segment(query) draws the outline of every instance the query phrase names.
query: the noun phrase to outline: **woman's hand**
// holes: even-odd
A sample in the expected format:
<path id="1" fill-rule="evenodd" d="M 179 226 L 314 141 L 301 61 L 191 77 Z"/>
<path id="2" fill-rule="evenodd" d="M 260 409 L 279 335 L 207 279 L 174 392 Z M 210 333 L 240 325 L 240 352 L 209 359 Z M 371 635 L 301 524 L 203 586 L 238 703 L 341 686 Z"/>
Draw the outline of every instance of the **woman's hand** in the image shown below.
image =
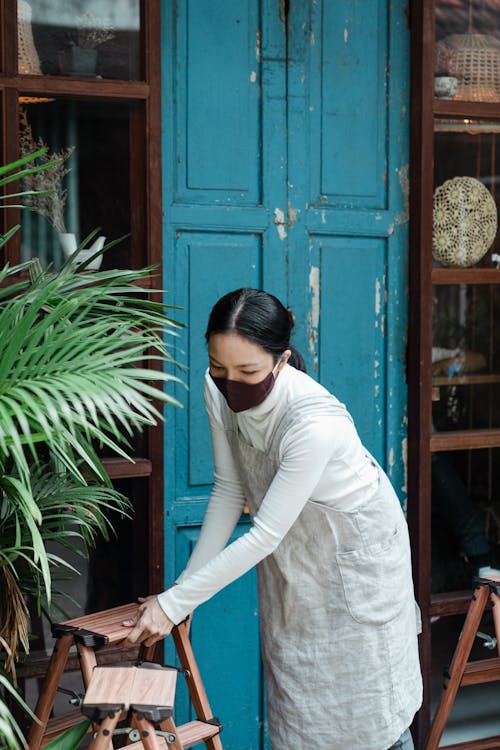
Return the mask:
<path id="1" fill-rule="evenodd" d="M 164 638 L 170 634 L 174 624 L 163 611 L 159 604 L 156 595 L 145 597 L 139 597 L 138 601 L 141 603 L 135 619 L 123 621 L 122 625 L 134 627 L 122 644 L 123 648 L 128 645 L 142 642 L 147 646 L 151 646 L 159 640 Z"/>

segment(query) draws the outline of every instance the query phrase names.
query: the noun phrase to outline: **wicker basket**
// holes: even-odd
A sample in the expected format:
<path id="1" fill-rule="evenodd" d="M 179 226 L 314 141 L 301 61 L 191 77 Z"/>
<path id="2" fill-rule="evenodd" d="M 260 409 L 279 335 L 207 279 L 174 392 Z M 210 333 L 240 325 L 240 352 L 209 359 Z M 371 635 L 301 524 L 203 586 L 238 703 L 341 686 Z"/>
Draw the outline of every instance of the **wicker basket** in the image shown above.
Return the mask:
<path id="1" fill-rule="evenodd" d="M 433 221 L 433 243 L 432 247 L 433 257 L 445 266 L 466 267 L 477 264 L 493 244 L 497 229 L 497 211 L 495 202 L 489 190 L 477 179 L 466 176 L 452 178 L 435 189 L 434 196 Z"/>
<path id="2" fill-rule="evenodd" d="M 458 85 L 456 93 L 453 98 L 457 100 L 474 101 L 487 101 L 496 102 L 500 101 L 500 41 L 491 35 L 469 33 L 449 35 L 436 44 L 436 74 L 451 76 L 458 79 Z"/>

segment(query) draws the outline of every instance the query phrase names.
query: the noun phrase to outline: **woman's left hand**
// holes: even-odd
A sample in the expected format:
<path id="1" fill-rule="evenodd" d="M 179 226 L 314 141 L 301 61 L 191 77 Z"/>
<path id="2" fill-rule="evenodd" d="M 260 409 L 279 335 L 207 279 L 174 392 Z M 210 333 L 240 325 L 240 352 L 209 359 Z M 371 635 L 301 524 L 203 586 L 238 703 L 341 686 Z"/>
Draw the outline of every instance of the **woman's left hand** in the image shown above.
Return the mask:
<path id="1" fill-rule="evenodd" d="M 151 646 L 159 640 L 164 638 L 169 635 L 174 625 L 159 605 L 156 595 L 145 597 L 139 597 L 138 601 L 141 603 L 135 619 L 123 621 L 123 626 L 133 626 L 132 630 L 122 644 L 124 648 L 128 645 L 142 642 L 147 646 Z"/>

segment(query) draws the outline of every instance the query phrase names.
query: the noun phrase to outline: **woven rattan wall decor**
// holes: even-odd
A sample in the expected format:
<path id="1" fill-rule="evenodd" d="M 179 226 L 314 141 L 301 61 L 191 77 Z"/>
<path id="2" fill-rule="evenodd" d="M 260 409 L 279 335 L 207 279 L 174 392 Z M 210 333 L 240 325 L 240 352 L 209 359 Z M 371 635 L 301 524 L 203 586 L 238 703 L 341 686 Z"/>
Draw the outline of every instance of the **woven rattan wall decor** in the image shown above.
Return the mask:
<path id="1" fill-rule="evenodd" d="M 435 190 L 433 205 L 433 240 L 432 247 L 433 257 L 445 266 L 464 267 L 472 266 L 479 262 L 493 244 L 497 230 L 497 210 L 495 202 L 489 190 L 476 178 L 465 176 L 458 176 L 446 181 Z"/>

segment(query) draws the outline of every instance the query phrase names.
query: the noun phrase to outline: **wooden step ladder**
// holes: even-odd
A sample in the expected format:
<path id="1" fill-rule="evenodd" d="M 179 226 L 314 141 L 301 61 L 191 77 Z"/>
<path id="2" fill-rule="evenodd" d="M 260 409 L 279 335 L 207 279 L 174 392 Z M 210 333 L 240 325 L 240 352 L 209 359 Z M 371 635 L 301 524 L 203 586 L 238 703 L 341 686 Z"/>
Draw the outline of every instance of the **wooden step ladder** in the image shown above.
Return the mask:
<path id="1" fill-rule="evenodd" d="M 88 750 L 107 750 L 113 747 L 111 739 L 119 734 L 126 734 L 129 748 L 131 743 L 148 750 L 160 750 L 167 743 L 177 750 L 180 746 L 176 728 L 172 721 L 177 674 L 177 670 L 150 663 L 135 666 L 115 667 L 111 666 L 95 667 L 82 706 L 82 712 L 93 721 L 95 729 Z M 128 726 L 117 728 L 122 716 L 126 717 Z"/>
<path id="2" fill-rule="evenodd" d="M 76 646 L 84 688 L 88 690 L 97 662 L 96 653 L 99 649 L 119 643 L 125 639 L 132 628 L 123 626 L 122 622 L 136 617 L 139 604 L 133 603 L 52 625 L 52 634 L 56 640 L 35 711 L 37 719 L 33 721 L 29 735 L 29 750 L 39 750 L 66 729 L 82 720 L 82 714 L 80 709 L 53 719 L 49 718 L 71 648 Z M 223 750 L 219 734 L 222 728 L 217 719 L 213 716 L 189 638 L 187 623 L 183 622 L 174 628 L 171 633 L 181 667 L 179 671 L 184 675 L 196 717 L 195 721 L 176 727 L 170 718 L 165 719 L 171 735 L 175 735 L 175 743 L 150 745 L 154 749 L 168 746 L 175 750 L 182 750 L 204 741 L 207 750 Z M 139 654 L 139 663 L 152 658 L 154 647 L 141 647 Z M 126 747 L 133 748 L 143 747 L 142 741 Z M 107 742 L 109 750 L 113 747 L 108 738 Z"/>
<path id="3" fill-rule="evenodd" d="M 425 750 L 437 750 L 459 688 L 470 685 L 491 682 L 500 680 L 500 580 L 479 577 L 474 579 L 474 590 L 464 623 L 449 670 L 445 674 L 445 680 L 440 701 L 432 722 Z M 484 611 L 491 599 L 498 653 L 498 657 L 473 661 L 468 660 Z M 500 735 L 473 741 L 468 741 L 446 746 L 446 750 L 456 750 L 463 748 L 474 750 L 492 750 L 500 747 Z"/>

